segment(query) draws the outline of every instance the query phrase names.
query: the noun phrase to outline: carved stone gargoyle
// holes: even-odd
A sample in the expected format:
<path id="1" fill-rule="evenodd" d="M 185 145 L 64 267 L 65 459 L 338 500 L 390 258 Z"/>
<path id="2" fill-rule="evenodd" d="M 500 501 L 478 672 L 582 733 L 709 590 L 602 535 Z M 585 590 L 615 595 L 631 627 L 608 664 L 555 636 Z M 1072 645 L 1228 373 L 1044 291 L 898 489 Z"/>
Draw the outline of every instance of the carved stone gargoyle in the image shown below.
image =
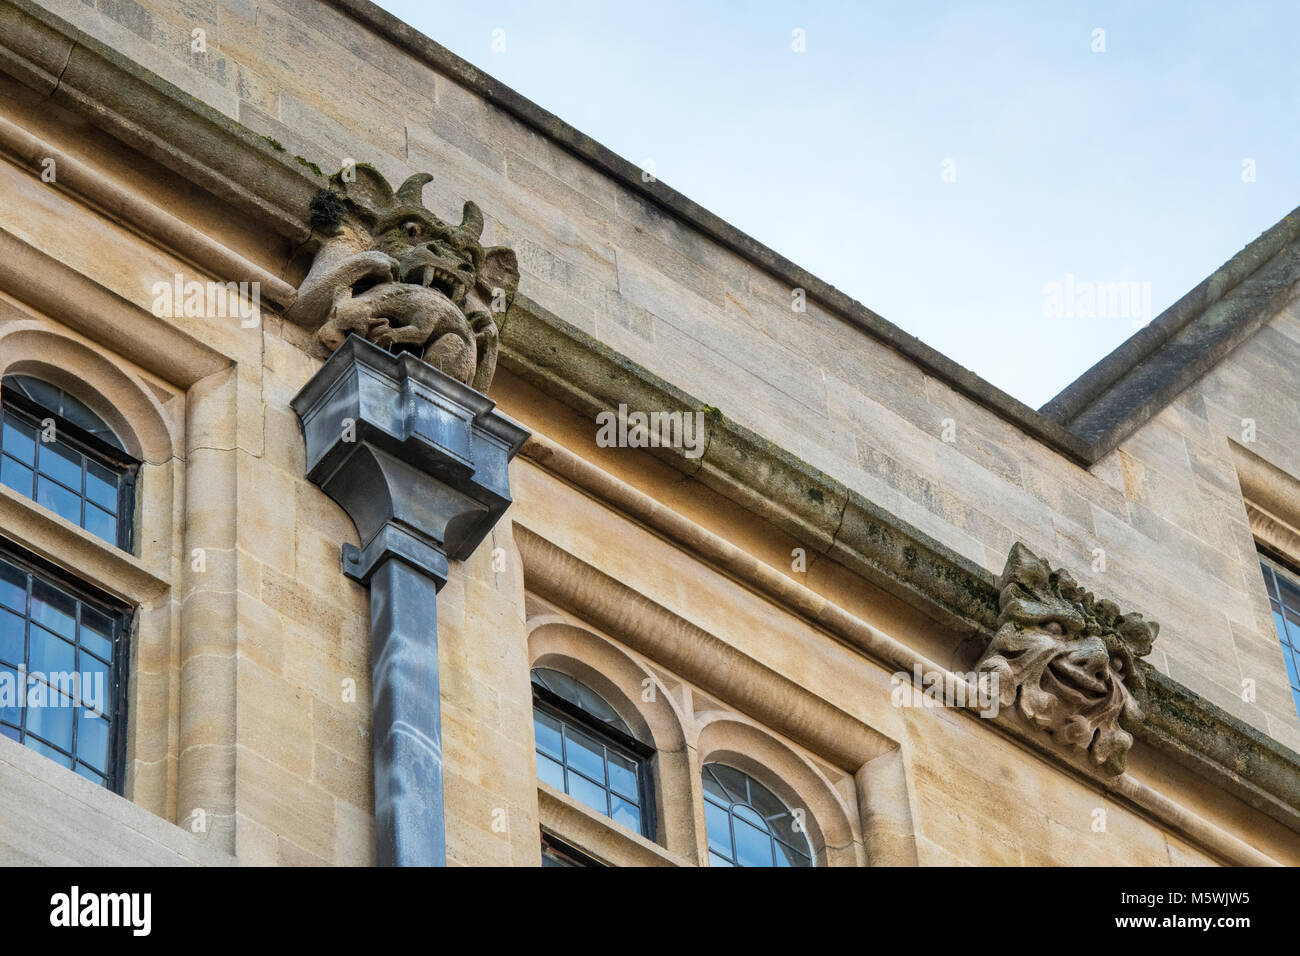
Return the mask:
<path id="1" fill-rule="evenodd" d="M 1136 613 L 1122 614 L 1111 601 L 1097 599 L 1063 570 L 1054 570 L 1020 543 L 1014 544 L 999 581 L 999 628 L 977 665 L 977 671 L 996 675 L 1001 707 L 1017 704 L 1022 714 L 1061 743 L 1087 751 L 1093 763 L 1111 775 L 1123 774 L 1133 737 L 1120 726 L 1121 719 L 1139 721 L 1144 717 L 1131 691 L 1144 685 L 1134 662 L 1149 653 L 1160 626 Z"/>
<path id="2" fill-rule="evenodd" d="M 352 332 L 390 351 L 411 351 L 458 381 L 486 393 L 495 372 L 500 319 L 517 291 L 519 274 L 515 253 L 504 247 L 485 248 L 479 243 L 485 219 L 475 203 L 465 202 L 460 226 L 449 225 L 423 206 L 422 191 L 432 177 L 426 172 L 409 177 L 395 192 L 381 174 L 368 164 L 357 164 L 350 175 L 336 174 L 311 203 L 311 225 L 320 245 L 286 318 L 315 332 L 321 346 L 332 353 Z"/>

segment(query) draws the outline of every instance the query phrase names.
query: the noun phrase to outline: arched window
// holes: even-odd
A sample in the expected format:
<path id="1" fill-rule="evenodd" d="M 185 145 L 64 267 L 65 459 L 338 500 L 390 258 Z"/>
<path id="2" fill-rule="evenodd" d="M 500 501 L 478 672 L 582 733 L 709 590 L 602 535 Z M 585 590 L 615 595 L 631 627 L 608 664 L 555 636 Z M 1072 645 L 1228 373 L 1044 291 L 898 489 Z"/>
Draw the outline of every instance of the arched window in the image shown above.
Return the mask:
<path id="1" fill-rule="evenodd" d="M 574 678 L 553 669 L 536 667 L 531 673 L 533 690 L 536 756 L 539 778 L 621 825 L 653 839 L 654 829 L 649 797 L 649 759 L 654 751 L 633 736 L 628 726 L 602 697 Z"/>
<path id="2" fill-rule="evenodd" d="M 120 440 L 98 415 L 76 398 L 50 384 L 26 375 L 7 375 L 0 384 L 3 425 L 0 431 L 0 482 L 107 541 L 129 552 L 132 546 L 135 479 L 139 464 L 126 453 Z"/>
<path id="3" fill-rule="evenodd" d="M 702 772 L 710 866 L 771 867 L 812 867 L 811 848 L 800 821 L 775 794 L 751 777 L 731 767 L 717 763 L 704 764 Z"/>

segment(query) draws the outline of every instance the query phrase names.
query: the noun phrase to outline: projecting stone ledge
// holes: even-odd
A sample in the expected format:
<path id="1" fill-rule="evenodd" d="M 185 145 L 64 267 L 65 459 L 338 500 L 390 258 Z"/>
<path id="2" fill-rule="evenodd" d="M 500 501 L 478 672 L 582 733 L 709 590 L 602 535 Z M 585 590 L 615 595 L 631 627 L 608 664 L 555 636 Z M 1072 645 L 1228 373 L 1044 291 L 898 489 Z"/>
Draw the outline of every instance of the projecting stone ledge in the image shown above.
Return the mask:
<path id="1" fill-rule="evenodd" d="M 370 613 L 377 862 L 381 865 L 445 865 L 445 852 L 436 605 L 436 593 L 447 580 L 449 560 L 463 560 L 472 553 L 509 506 L 508 464 L 529 433 L 499 412 L 488 398 L 407 353 L 396 356 L 353 335 L 337 350 L 291 402 L 304 430 L 308 478 L 344 508 L 354 523 L 362 546 L 342 545 L 344 573 L 370 587 Z"/>

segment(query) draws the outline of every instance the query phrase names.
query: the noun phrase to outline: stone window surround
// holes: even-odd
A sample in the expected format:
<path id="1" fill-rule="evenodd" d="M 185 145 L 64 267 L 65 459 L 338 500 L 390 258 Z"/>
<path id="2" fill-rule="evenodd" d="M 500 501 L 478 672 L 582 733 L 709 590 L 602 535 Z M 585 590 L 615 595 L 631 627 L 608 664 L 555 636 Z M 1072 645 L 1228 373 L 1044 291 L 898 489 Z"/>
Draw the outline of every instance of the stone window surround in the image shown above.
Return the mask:
<path id="1" fill-rule="evenodd" d="M 21 281 L 0 285 L 11 297 L 0 298 L 0 374 L 31 374 L 59 386 L 87 404 L 115 430 L 129 454 L 141 461 L 135 507 L 135 554 L 123 552 L 9 488 L 0 487 L 0 529 L 17 544 L 136 609 L 128 653 L 127 738 L 122 797 L 173 823 L 185 823 L 193 807 L 206 810 L 206 841 L 227 852 L 234 851 L 234 660 L 231 644 L 236 629 L 235 498 L 211 490 L 233 487 L 234 457 L 193 453 L 222 447 L 221 430 L 235 431 L 238 405 L 234 359 L 194 340 L 75 270 L 5 233 L 0 239 L 15 247 L 8 263 L 23 271 Z M 196 546 L 205 549 L 205 571 L 195 573 L 188 557 Z M 121 342 L 132 342 L 132 362 L 116 351 Z M 49 776 L 73 773 L 49 761 Z"/>
<path id="2" fill-rule="evenodd" d="M 157 546 L 171 536 L 171 507 L 160 507 L 171 499 L 174 477 L 173 455 L 180 438 L 155 394 L 128 363 L 106 355 L 89 341 L 50 321 L 22 316 L 18 308 L 0 304 L 0 374 L 29 374 L 55 384 L 83 402 L 113 427 L 130 454 L 142 462 L 134 517 L 139 556 L 122 551 L 15 491 L 4 487 L 0 501 L 0 526 L 12 534 L 15 544 L 55 563 L 76 580 L 103 589 L 135 610 L 133 631 L 128 637 L 127 759 L 121 773 L 124 796 L 136 800 L 138 762 L 150 762 L 160 741 L 165 745 L 166 728 L 153 725 L 147 715 L 158 712 L 144 700 L 153 683 L 148 666 L 143 677 L 136 680 L 134 663 L 141 658 L 147 663 L 166 640 L 157 611 L 166 603 L 170 589 L 170 557 Z M 141 526 L 144 514 L 150 515 L 148 527 Z"/>
<path id="3" fill-rule="evenodd" d="M 1230 442 L 1247 517 L 1253 535 L 1257 542 L 1300 566 L 1300 482 L 1236 442 Z M 1258 590 L 1263 593 L 1262 579 Z"/>
<path id="4" fill-rule="evenodd" d="M 1300 482 L 1252 451 L 1230 440 L 1246 513 L 1252 534 L 1263 558 L 1277 566 L 1279 558 L 1286 565 L 1300 567 Z M 1265 591 L 1262 574 L 1258 581 L 1259 594 Z M 1276 664 L 1280 670 L 1285 668 L 1283 660 L 1279 659 Z"/>
<path id="5" fill-rule="evenodd" d="M 557 669 L 585 683 L 604 698 L 638 735 L 653 741 L 655 754 L 650 763 L 658 830 L 653 842 L 599 817 L 559 791 L 538 781 L 540 820 L 544 830 L 600 860 L 616 865 L 703 865 L 707 859 L 701 767 L 710 761 L 729 764 L 759 780 L 792 808 L 803 808 L 816 866 L 867 866 L 857 781 L 852 770 L 838 769 L 826 756 L 814 754 L 579 619 L 531 595 L 528 599 L 529 666 Z M 653 700 L 643 700 L 645 687 L 654 687 Z M 523 558 L 526 576 L 530 562 Z"/>

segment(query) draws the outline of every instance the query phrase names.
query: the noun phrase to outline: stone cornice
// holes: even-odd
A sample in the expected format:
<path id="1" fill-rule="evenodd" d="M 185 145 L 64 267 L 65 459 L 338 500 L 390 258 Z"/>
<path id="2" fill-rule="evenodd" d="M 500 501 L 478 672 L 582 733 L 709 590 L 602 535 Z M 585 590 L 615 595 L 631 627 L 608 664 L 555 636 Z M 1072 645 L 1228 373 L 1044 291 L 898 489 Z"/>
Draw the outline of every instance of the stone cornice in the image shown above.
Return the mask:
<path id="1" fill-rule="evenodd" d="M 60 322 L 97 341 L 113 343 L 118 354 L 183 389 L 229 365 L 238 358 L 197 339 L 167 320 L 160 319 L 57 259 L 32 246 L 0 226 L 0 289 L 39 312 L 57 317 Z M 79 303 L 79 308 L 70 311 L 65 307 L 70 300 Z M 0 316 L 4 316 L 7 306 L 0 304 Z"/>
<path id="2" fill-rule="evenodd" d="M 1145 713 L 1145 722 L 1129 728 L 1135 737 L 1185 767 L 1196 772 L 1294 831 L 1300 832 L 1300 755 L 1225 711 L 1144 662 L 1139 662 L 1139 670 L 1144 674 L 1146 689 L 1135 694 Z"/>
<path id="3" fill-rule="evenodd" d="M 674 412 L 703 412 L 707 437 L 699 458 L 687 458 L 679 448 L 650 448 L 645 451 L 696 479 L 818 552 L 829 556 L 900 599 L 921 606 L 940 623 L 962 634 L 991 634 L 996 627 L 998 609 L 994 575 L 911 526 L 893 517 L 868 499 L 771 442 L 727 418 L 724 413 L 665 381 L 521 295 L 517 298 L 502 331 L 501 365 L 590 419 L 623 403 L 629 407 Z"/>
<path id="4" fill-rule="evenodd" d="M 201 267 L 211 268 L 226 280 L 258 282 L 265 298 L 285 308 L 293 303 L 297 291 L 292 286 L 147 200 L 106 178 L 94 168 L 32 135 L 0 116 L 0 152 L 12 157 L 19 165 L 35 174 L 45 160 L 53 160 L 58 173 L 54 187 L 79 197 L 113 220 L 130 228 L 145 238 Z"/>
<path id="5" fill-rule="evenodd" d="M 294 242 L 304 242 L 311 233 L 302 211 L 325 181 L 245 127 L 90 36 L 30 0 L 0 1 L 0 69 L 54 102 L 75 112 L 129 147 L 168 168 Z"/>

